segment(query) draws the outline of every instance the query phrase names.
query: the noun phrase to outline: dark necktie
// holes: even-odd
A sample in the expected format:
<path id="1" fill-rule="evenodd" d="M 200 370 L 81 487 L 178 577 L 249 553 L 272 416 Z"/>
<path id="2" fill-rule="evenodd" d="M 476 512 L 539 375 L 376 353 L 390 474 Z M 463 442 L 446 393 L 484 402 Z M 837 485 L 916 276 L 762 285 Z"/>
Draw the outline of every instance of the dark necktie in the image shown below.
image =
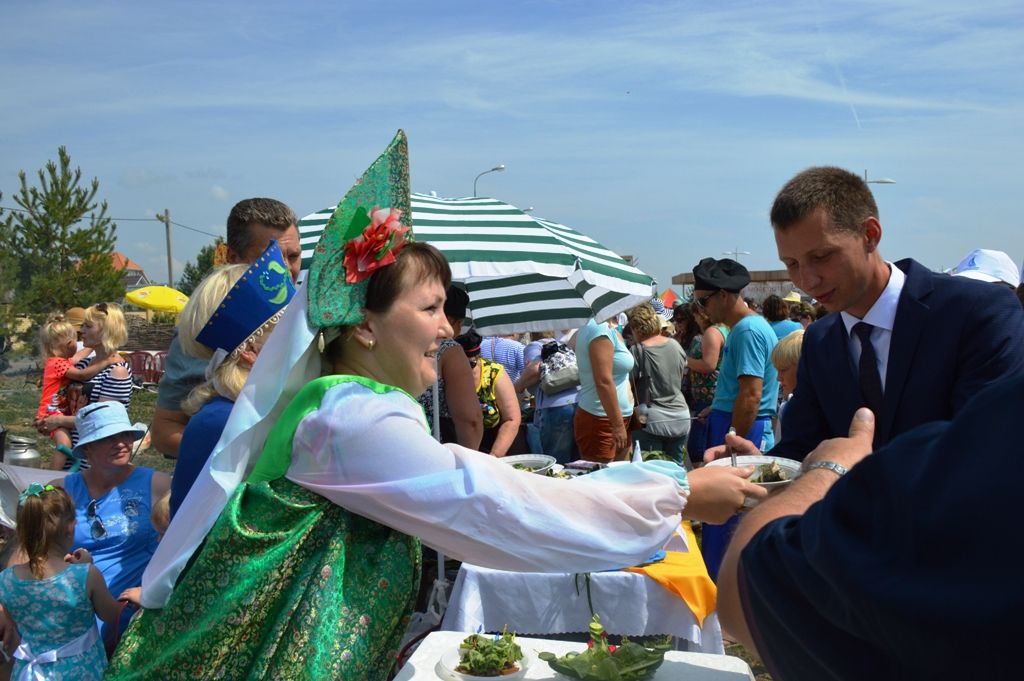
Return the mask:
<path id="1" fill-rule="evenodd" d="M 857 335 L 861 344 L 861 351 L 859 365 L 859 379 L 861 390 L 865 405 L 873 411 L 877 416 L 880 412 L 883 400 L 883 390 L 878 368 L 878 362 L 876 353 L 870 339 L 870 334 L 874 328 L 871 324 L 860 322 L 853 327 L 853 333 Z"/>

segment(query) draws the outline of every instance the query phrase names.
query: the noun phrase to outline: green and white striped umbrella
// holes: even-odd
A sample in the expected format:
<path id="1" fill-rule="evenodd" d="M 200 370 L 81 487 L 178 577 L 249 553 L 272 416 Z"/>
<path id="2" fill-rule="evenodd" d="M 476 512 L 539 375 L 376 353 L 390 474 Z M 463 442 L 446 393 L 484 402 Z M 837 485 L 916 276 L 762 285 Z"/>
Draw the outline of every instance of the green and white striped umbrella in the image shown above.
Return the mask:
<path id="1" fill-rule="evenodd" d="M 577 328 L 591 318 L 606 319 L 652 298 L 652 278 L 594 240 L 566 226 L 531 216 L 513 206 L 491 198 L 443 199 L 415 193 L 411 195 L 412 218 L 416 239 L 431 243 L 447 255 L 455 281 L 463 283 L 471 299 L 469 314 L 475 327 L 482 335 Z M 333 206 L 307 216 L 299 222 L 304 270 L 308 269 L 314 248 L 333 210 Z"/>

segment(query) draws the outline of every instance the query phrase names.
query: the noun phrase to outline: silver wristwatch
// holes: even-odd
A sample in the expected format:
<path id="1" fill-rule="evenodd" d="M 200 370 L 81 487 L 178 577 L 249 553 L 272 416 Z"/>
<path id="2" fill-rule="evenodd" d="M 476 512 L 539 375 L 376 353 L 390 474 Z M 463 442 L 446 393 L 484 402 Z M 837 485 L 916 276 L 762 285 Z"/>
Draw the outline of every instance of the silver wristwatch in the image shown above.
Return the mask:
<path id="1" fill-rule="evenodd" d="M 848 471 L 844 466 L 832 461 L 818 461 L 811 464 L 807 467 L 807 470 L 822 469 L 826 469 L 835 473 L 840 477 L 844 476 Z"/>

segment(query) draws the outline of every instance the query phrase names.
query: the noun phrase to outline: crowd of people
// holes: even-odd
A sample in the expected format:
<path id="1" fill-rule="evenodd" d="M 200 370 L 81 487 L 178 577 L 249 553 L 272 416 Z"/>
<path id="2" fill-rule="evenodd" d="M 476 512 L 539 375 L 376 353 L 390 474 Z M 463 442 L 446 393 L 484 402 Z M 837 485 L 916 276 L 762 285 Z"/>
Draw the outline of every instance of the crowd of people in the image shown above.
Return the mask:
<path id="1" fill-rule="evenodd" d="M 951 275 L 931 272 L 913 260 L 889 262 L 880 256 L 881 223 L 868 187 L 857 175 L 835 168 L 811 168 L 782 188 L 770 213 L 776 245 L 798 293 L 747 301 L 748 270 L 735 260 L 704 258 L 693 269 L 693 297 L 667 310 L 656 297 L 611 320 L 593 319 L 579 329 L 542 331 L 526 337 L 484 336 L 464 326 L 470 301 L 435 247 L 412 240 L 405 141 L 401 134 L 340 202 L 318 246 L 304 284 L 296 288 L 301 256 L 295 214 L 278 200 L 250 198 L 233 207 L 227 223 L 229 263 L 200 282 L 182 315 L 159 390 L 152 442 L 177 462 L 173 477 L 131 464 L 133 443 L 143 435 L 127 419 L 132 371 L 116 352 L 127 340 L 121 308 L 106 302 L 51 318 L 40 337 L 48 361 L 36 426 L 64 447 L 58 466 L 76 471 L 23 493 L 18 510 L 18 546 L 0 577 L 0 638 L 14 657 L 14 678 L 387 678 L 418 591 L 422 542 L 458 560 L 504 570 L 582 572 L 635 565 L 666 544 L 681 516 L 702 522 L 704 560 L 720 588 L 719 610 L 728 632 L 757 651 L 778 679 L 943 677 L 968 668 L 954 653 L 930 642 L 950 637 L 935 612 L 983 622 L 964 635 L 981 648 L 1008 637 L 1024 595 L 1002 557 L 1016 550 L 1008 476 L 973 465 L 969 452 L 980 441 L 1004 452 L 1024 385 L 1024 309 L 1012 292 L 1021 276 L 1005 253 L 970 253 Z M 572 482 L 519 473 L 499 460 L 512 453 L 547 453 L 558 461 L 624 462 L 636 448 L 654 455 L 633 466 L 610 466 Z M 703 465 L 730 452 L 779 456 L 803 462 L 803 475 L 773 497 L 748 480 L 753 469 Z M 998 566 L 983 578 L 970 561 Z M 763 502 L 741 515 L 748 498 Z"/>

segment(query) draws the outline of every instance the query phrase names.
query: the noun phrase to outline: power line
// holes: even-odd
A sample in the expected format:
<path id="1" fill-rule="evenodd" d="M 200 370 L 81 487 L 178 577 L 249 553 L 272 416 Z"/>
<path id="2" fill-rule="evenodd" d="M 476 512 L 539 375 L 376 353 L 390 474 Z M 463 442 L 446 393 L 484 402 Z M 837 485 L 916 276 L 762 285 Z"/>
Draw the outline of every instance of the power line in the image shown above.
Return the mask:
<path id="1" fill-rule="evenodd" d="M 155 217 L 151 218 L 128 218 L 108 217 L 112 222 L 154 222 L 152 221 L 161 222 L 159 218 Z M 172 225 L 209 236 L 214 237 L 222 237 L 222 235 L 212 233 L 187 225 L 175 221 L 171 221 Z M 7 210 L 22 213 L 31 213 L 27 210 L 18 208 L 4 206 L 0 206 L 0 210 Z"/>
<path id="2" fill-rule="evenodd" d="M 173 221 L 172 220 L 170 224 L 183 228 L 209 236 L 223 238 L 222 235 L 210 233 L 196 228 Z"/>

